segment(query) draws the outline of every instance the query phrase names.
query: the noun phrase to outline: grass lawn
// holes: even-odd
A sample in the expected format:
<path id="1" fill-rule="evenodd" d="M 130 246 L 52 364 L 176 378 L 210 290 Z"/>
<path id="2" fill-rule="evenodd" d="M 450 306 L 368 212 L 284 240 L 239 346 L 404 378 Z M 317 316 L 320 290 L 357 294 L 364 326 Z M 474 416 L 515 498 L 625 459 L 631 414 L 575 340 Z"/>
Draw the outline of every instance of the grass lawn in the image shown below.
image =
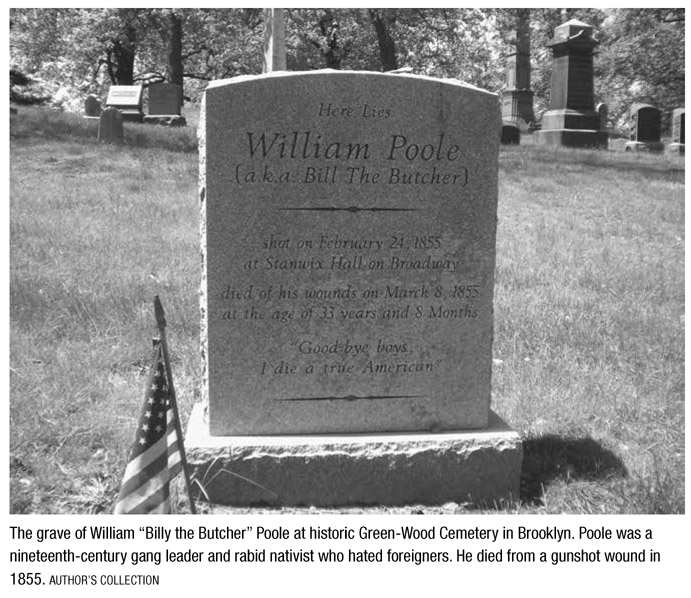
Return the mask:
<path id="1" fill-rule="evenodd" d="M 550 149 L 529 145 L 501 148 L 492 407 L 523 436 L 525 450 L 520 501 L 501 507 L 500 513 L 684 513 L 684 160 L 677 157 Z M 94 125 L 75 117 L 22 109 L 10 122 L 10 509 L 12 513 L 111 513 L 139 412 L 155 328 L 152 298 L 158 293 L 166 309 L 173 374 L 184 423 L 199 394 L 200 370 L 198 293 L 200 270 L 195 134 L 193 128 L 178 130 L 128 125 L 124 147 L 98 145 Z M 466 512 L 460 504 L 431 507 L 415 506 L 394 512 Z"/>

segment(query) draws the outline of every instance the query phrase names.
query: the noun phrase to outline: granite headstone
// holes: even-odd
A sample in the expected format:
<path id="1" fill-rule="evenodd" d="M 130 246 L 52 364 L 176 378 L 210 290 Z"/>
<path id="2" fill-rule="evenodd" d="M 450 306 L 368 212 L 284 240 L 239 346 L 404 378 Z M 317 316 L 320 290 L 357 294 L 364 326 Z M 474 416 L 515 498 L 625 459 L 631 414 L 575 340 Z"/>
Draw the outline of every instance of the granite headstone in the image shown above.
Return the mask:
<path id="1" fill-rule="evenodd" d="M 119 110 L 112 108 L 106 108 L 100 114 L 98 130 L 98 140 L 102 142 L 111 143 L 122 143 L 124 136 L 122 115 Z"/>
<path id="2" fill-rule="evenodd" d="M 94 95 L 90 95 L 85 98 L 84 105 L 84 116 L 88 118 L 97 118 L 101 115 L 102 108 L 100 100 Z"/>
<path id="3" fill-rule="evenodd" d="M 672 143 L 668 146 L 669 152 L 684 154 L 685 152 L 685 108 L 681 107 L 673 110 L 672 115 Z"/>
<path id="4" fill-rule="evenodd" d="M 182 90 L 179 85 L 164 83 L 158 83 L 148 86 L 148 104 L 147 111 L 148 115 L 180 115 L 182 104 Z"/>
<path id="5" fill-rule="evenodd" d="M 661 139 L 661 114 L 660 110 L 650 104 L 637 103 L 632 106 L 629 112 L 630 140 L 625 146 L 625 151 L 636 151 L 661 152 L 665 149 Z"/>
<path id="6" fill-rule="evenodd" d="M 596 107 L 596 111 L 599 116 L 600 126 L 600 130 L 605 131 L 608 129 L 609 109 L 607 103 L 599 102 Z"/>
<path id="7" fill-rule="evenodd" d="M 106 102 L 106 106 L 118 109 L 121 113 L 123 121 L 131 122 L 141 122 L 143 118 L 142 107 L 142 97 L 143 89 L 141 85 L 114 85 L 110 87 Z"/>
<path id="8" fill-rule="evenodd" d="M 501 121 L 496 95 L 463 84 L 418 76 L 326 71 L 246 77 L 212 83 L 206 91 L 200 124 L 203 277 L 202 290 L 202 350 L 212 436 L 455 430 L 485 428 L 489 418 L 497 198 L 497 159 Z"/>
<path id="9" fill-rule="evenodd" d="M 501 130 L 501 143 L 504 145 L 519 145 L 520 143 L 521 133 L 519 128 L 517 125 L 510 123 L 503 123 Z"/>

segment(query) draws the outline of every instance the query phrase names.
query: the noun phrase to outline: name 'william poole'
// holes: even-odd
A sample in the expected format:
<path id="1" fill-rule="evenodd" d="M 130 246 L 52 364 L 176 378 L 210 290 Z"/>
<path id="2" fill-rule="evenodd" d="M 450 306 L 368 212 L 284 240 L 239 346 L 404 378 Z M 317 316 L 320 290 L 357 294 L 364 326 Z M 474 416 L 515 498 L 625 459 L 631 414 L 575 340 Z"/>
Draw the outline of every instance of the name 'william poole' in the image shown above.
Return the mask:
<path id="1" fill-rule="evenodd" d="M 371 155 L 369 142 L 355 142 L 325 141 L 321 134 L 314 134 L 309 131 L 293 131 L 288 133 L 279 132 L 258 134 L 247 132 L 248 149 L 250 157 L 289 159 L 325 159 L 348 160 L 369 160 Z M 387 156 L 387 160 L 399 160 L 446 161 L 453 162 L 460 158 L 460 146 L 449 142 L 445 138 L 445 134 L 441 132 L 433 143 L 423 144 L 409 141 L 405 135 L 391 135 Z"/>

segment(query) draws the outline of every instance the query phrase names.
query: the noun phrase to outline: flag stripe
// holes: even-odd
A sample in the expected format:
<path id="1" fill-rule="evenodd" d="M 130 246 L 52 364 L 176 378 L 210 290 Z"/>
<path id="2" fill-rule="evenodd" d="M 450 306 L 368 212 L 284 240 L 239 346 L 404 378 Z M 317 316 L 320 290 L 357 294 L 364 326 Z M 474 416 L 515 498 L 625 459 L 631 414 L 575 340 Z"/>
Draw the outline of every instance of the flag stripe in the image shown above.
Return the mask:
<path id="1" fill-rule="evenodd" d="M 124 500 L 119 503 L 123 513 L 138 514 L 146 514 L 169 498 L 169 490 L 168 479 L 156 478 L 143 485 L 135 492 L 130 493 Z"/>
<path id="2" fill-rule="evenodd" d="M 163 475 L 167 471 L 166 458 L 162 453 L 157 460 L 150 463 L 146 468 L 140 469 L 128 468 L 126 471 L 121 490 L 121 496 L 125 496 L 131 492 L 137 492 L 139 488 L 146 484 L 150 478 Z"/>

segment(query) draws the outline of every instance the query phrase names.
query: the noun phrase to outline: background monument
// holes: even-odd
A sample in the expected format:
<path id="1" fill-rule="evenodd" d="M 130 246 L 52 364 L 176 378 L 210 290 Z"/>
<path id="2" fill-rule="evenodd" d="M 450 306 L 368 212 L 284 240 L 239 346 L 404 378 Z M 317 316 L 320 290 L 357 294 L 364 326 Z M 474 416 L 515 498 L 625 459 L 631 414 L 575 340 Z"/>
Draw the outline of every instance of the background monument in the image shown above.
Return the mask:
<path id="1" fill-rule="evenodd" d="M 100 142 L 115 143 L 122 143 L 124 139 L 123 120 L 121 112 L 115 108 L 109 107 L 102 111 L 99 117 L 99 124 L 97 133 L 97 137 Z"/>
<path id="2" fill-rule="evenodd" d="M 553 68 L 551 81 L 549 110 L 544 114 L 541 124 L 541 130 L 536 133 L 536 140 L 541 144 L 580 147 L 607 148 L 608 134 L 600 129 L 600 117 L 595 110 L 594 99 L 593 64 L 593 52 L 598 43 L 593 37 L 593 27 L 580 21 L 573 19 L 555 28 L 554 37 L 548 44 L 553 54 Z"/>
<path id="3" fill-rule="evenodd" d="M 264 10 L 265 25 L 264 38 L 264 53 L 263 72 L 266 73 L 276 71 L 286 70 L 285 26 L 283 9 L 269 8 Z"/>
<path id="4" fill-rule="evenodd" d="M 110 108 L 114 108 L 120 111 L 123 121 L 130 122 L 142 122 L 143 117 L 142 106 L 142 99 L 143 89 L 141 85 L 112 85 L 109 90 L 106 102 L 106 106 Z"/>
<path id="5" fill-rule="evenodd" d="M 507 58 L 506 75 L 506 81 L 507 89 L 502 98 L 502 122 L 507 125 L 514 125 L 525 133 L 535 127 L 535 118 L 533 108 L 533 93 L 531 89 L 530 44 L 530 9 L 517 9 L 517 24 L 515 38 L 515 52 L 509 54 Z"/>
<path id="6" fill-rule="evenodd" d="M 685 152 L 685 108 L 681 107 L 674 110 L 672 114 L 672 143 L 668 146 L 669 152 L 684 154 Z"/>
<path id="7" fill-rule="evenodd" d="M 186 119 L 181 115 L 181 111 L 183 102 L 182 89 L 179 85 L 167 83 L 157 83 L 150 85 L 147 89 L 147 114 L 143 119 L 145 123 L 152 124 L 160 124 L 168 126 L 186 126 Z"/>
<path id="8" fill-rule="evenodd" d="M 201 478 L 214 478 L 206 490 L 215 502 L 323 505 L 494 500 L 517 496 L 521 453 L 519 439 L 490 410 L 497 189 L 499 110 L 495 95 L 454 82 L 412 76 L 357 72 L 321 71 L 244 77 L 209 85 L 200 122 L 203 272 L 202 295 L 202 345 L 206 413 L 196 408 L 187 437 L 189 459 Z M 223 468 L 242 476 L 214 475 Z"/>
<path id="9" fill-rule="evenodd" d="M 661 114 L 660 110 L 650 104 L 637 103 L 632 106 L 629 112 L 629 121 L 630 131 L 629 140 L 625 145 L 625 151 L 644 151 L 658 153 L 664 151 L 664 145 L 661 141 Z"/>

